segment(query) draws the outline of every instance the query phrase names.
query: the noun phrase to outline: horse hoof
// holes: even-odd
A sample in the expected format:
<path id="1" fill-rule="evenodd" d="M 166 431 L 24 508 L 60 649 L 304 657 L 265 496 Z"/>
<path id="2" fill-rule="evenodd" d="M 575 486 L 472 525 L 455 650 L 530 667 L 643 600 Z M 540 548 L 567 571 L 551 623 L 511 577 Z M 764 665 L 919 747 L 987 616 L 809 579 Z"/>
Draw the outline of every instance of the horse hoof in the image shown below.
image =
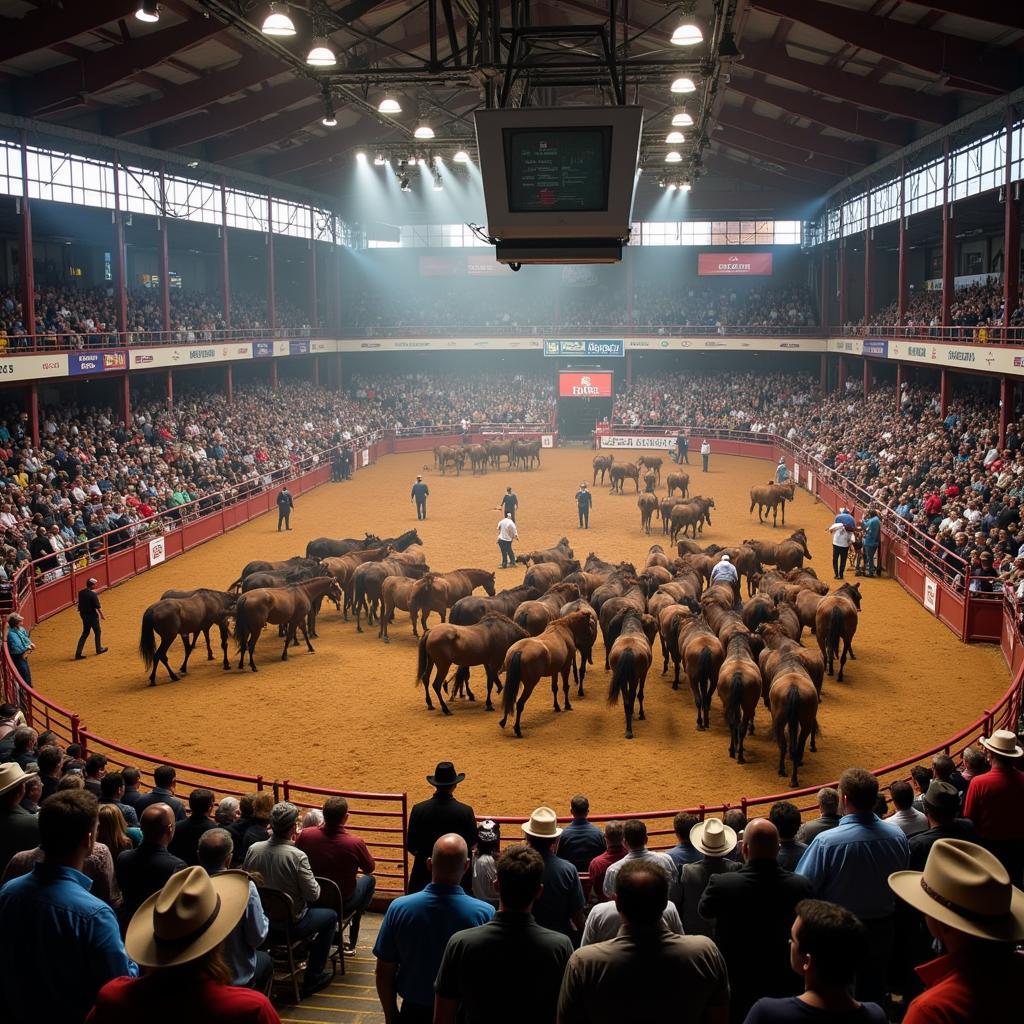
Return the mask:
<path id="1" fill-rule="evenodd" d="M 741 764 L 746 764 L 745 759 L 742 755 L 737 758 L 737 763 L 743 765 Z"/>
<path id="2" fill-rule="evenodd" d="M 493 704 L 489 702 L 485 703 L 485 710 L 489 712 L 493 711 L 494 709 Z"/>
<path id="3" fill-rule="evenodd" d="M 515 734 L 516 738 L 523 738 L 522 733 L 520 729 L 515 729 Z"/>
<path id="4" fill-rule="evenodd" d="M 170 676 L 170 680 L 173 681 L 179 681 L 180 677 L 177 675 L 171 674 Z"/>
<path id="5" fill-rule="evenodd" d="M 443 714 L 449 717 L 452 713 L 448 707 L 447 706 L 443 706 L 441 710 L 442 710 Z"/>
<path id="6" fill-rule="evenodd" d="M 625 733 L 625 739 L 630 740 L 634 739 L 633 733 L 630 731 Z"/>
<path id="7" fill-rule="evenodd" d="M 156 685 L 155 681 L 150 681 L 148 685 L 150 687 L 155 687 Z"/>

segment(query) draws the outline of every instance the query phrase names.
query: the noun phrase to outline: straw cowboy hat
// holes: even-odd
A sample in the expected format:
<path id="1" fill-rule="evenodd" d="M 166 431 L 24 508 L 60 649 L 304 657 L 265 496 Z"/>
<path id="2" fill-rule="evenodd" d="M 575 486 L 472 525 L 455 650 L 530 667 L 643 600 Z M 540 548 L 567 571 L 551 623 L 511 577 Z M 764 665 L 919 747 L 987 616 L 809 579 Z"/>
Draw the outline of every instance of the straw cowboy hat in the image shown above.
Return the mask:
<path id="1" fill-rule="evenodd" d="M 691 830 L 689 836 L 691 844 L 707 856 L 718 857 L 724 856 L 731 852 L 737 845 L 737 832 L 732 828 L 724 824 L 720 819 L 712 817 L 695 825 Z"/>
<path id="2" fill-rule="evenodd" d="M 528 822 L 522 825 L 522 831 L 527 835 L 542 839 L 552 839 L 562 835 L 563 829 L 557 825 L 557 815 L 554 810 L 543 805 L 533 811 Z"/>
<path id="3" fill-rule="evenodd" d="M 1015 733 L 1009 730 L 997 730 L 989 737 L 981 737 L 980 742 L 986 749 L 998 755 L 1009 758 L 1019 758 L 1024 756 L 1024 750 L 1017 742 Z"/>
<path id="4" fill-rule="evenodd" d="M 943 924 L 977 938 L 1003 942 L 1018 942 L 1024 940 L 1024 892 L 1012 885 L 1008 873 L 996 857 L 978 845 L 961 840 L 940 839 L 932 846 L 924 871 L 900 871 L 889 875 L 889 887 L 907 903 Z"/>
<path id="5" fill-rule="evenodd" d="M 134 914 L 126 931 L 124 943 L 128 955 L 139 965 L 147 967 L 171 967 L 194 961 L 216 947 L 230 934 L 245 912 L 249 895 L 249 876 L 242 871 L 226 871 L 210 877 L 202 867 L 194 866 L 175 872 L 160 891 L 149 897 Z"/>
<path id="6" fill-rule="evenodd" d="M 17 762 L 10 762 L 0 765 L 0 796 L 8 792 L 26 780 L 36 776 L 37 772 L 25 772 Z"/>

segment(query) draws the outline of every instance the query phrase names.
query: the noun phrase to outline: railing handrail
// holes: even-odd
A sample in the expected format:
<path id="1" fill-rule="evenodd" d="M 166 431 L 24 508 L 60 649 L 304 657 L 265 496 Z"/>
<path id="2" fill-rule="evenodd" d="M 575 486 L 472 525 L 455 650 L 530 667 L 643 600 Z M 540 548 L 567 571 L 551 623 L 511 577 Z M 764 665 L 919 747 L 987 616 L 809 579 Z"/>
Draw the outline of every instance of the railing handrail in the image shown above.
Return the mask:
<path id="1" fill-rule="evenodd" d="M 0 339 L 0 350 L 9 355 L 55 352 L 67 352 L 124 349 L 151 346 L 181 346 L 230 341 L 247 341 L 334 338 L 336 333 L 323 328 L 306 325 L 300 327 L 250 328 L 205 328 L 181 327 L 169 331 L 153 330 L 75 332 L 71 331 L 26 333 L 22 332 L 10 333 Z"/>

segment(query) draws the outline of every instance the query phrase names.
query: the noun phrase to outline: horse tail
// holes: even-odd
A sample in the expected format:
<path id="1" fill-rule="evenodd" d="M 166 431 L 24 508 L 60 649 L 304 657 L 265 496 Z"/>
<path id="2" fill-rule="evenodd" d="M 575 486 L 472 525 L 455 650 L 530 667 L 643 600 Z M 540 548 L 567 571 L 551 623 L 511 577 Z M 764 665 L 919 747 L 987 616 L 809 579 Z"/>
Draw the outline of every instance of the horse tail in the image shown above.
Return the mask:
<path id="1" fill-rule="evenodd" d="M 743 694 L 743 675 L 738 669 L 733 672 L 729 694 L 730 708 L 727 717 L 730 725 L 738 723 L 741 717 L 742 702 Z"/>
<path id="2" fill-rule="evenodd" d="M 433 665 L 426 649 L 427 639 L 430 631 L 426 629 L 420 637 L 418 647 L 418 660 L 415 681 L 414 685 L 427 685 Z"/>
<path id="3" fill-rule="evenodd" d="M 365 577 L 361 574 L 357 574 L 355 579 L 354 594 L 352 602 L 352 610 L 358 612 L 365 604 Z"/>
<path id="4" fill-rule="evenodd" d="M 147 670 L 152 670 L 155 663 L 156 644 L 153 624 L 154 614 L 151 606 L 143 614 L 139 647 L 139 653 Z"/>
<path id="5" fill-rule="evenodd" d="M 828 628 L 827 647 L 829 651 L 838 654 L 842 630 L 843 619 L 842 610 L 837 604 L 831 609 Z"/>
<path id="6" fill-rule="evenodd" d="M 504 691 L 502 695 L 502 702 L 503 712 L 506 717 L 514 712 L 520 682 L 522 651 L 515 651 L 509 660 Z"/>
<path id="7" fill-rule="evenodd" d="M 237 650 L 242 653 L 246 649 L 249 632 L 249 625 L 247 619 L 247 600 L 241 599 L 236 606 L 235 617 L 235 633 L 234 637 Z"/>
<path id="8" fill-rule="evenodd" d="M 620 657 L 611 677 L 608 695 L 608 705 L 615 705 L 620 693 L 624 693 L 634 675 L 635 665 L 635 652 L 631 649 L 626 649 Z"/>
<path id="9" fill-rule="evenodd" d="M 792 684 L 786 699 L 786 703 L 784 711 L 791 758 L 796 762 L 797 754 L 797 746 L 799 722 L 799 711 L 800 697 L 799 690 L 796 684 Z"/>
<path id="10" fill-rule="evenodd" d="M 234 593 L 241 593 L 244 581 L 241 577 L 230 584 L 227 589 L 227 592 Z"/>
<path id="11" fill-rule="evenodd" d="M 698 691 L 703 693 L 703 688 L 706 683 L 710 683 L 711 679 L 711 653 L 710 648 L 705 646 L 699 655 L 698 664 Z"/>

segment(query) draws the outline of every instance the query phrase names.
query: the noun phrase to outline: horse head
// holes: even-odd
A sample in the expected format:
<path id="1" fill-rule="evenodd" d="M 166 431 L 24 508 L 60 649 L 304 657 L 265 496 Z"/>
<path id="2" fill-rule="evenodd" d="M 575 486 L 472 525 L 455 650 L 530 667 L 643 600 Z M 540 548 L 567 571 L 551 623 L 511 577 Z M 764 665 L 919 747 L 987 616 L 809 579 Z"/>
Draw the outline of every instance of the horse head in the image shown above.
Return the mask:
<path id="1" fill-rule="evenodd" d="M 487 595 L 493 597 L 495 594 L 495 573 L 490 571 L 485 578 L 482 584 Z"/>
<path id="2" fill-rule="evenodd" d="M 862 597 L 860 589 L 860 583 L 853 584 L 845 583 L 835 591 L 836 596 L 841 595 L 848 597 L 854 604 L 858 611 L 860 611 Z"/>

